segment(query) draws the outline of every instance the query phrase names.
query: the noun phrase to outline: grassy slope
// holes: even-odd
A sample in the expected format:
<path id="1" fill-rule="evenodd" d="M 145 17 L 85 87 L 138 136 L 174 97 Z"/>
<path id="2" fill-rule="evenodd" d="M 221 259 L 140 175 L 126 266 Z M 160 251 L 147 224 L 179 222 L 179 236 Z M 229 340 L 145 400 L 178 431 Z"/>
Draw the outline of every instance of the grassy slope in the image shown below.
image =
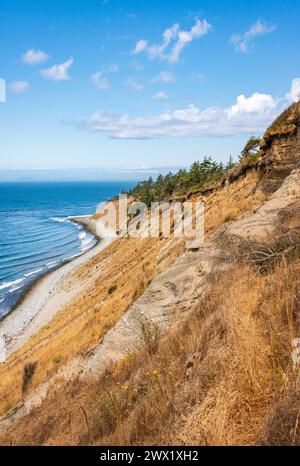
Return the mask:
<path id="1" fill-rule="evenodd" d="M 296 257 L 287 261 L 278 262 L 262 275 L 248 265 L 237 264 L 226 276 L 216 277 L 213 292 L 204 302 L 200 300 L 189 320 L 181 323 L 172 333 L 145 346 L 144 351 L 129 355 L 97 381 L 75 380 L 55 384 L 41 406 L 15 424 L 2 439 L 2 444 L 114 444 L 159 443 L 210 444 L 300 444 L 299 422 L 300 404 L 297 371 L 293 371 L 291 360 L 291 340 L 299 335 L 300 259 Z M 180 244 L 170 255 L 167 262 L 159 263 L 158 258 L 165 241 L 127 239 L 116 242 L 73 276 L 70 280 L 88 281 L 84 294 L 60 311 L 53 321 L 8 361 L 9 367 L 0 367 L 0 408 L 2 413 L 22 399 L 21 387 L 24 364 L 36 360 L 38 364 L 29 389 L 29 393 L 42 382 L 50 378 L 69 360 L 90 350 L 127 309 L 155 275 L 168 266 L 183 250 Z M 262 194 L 255 190 L 258 178 L 257 173 L 248 173 L 244 178 L 236 179 L 242 174 L 247 173 L 247 166 L 235 166 L 230 180 L 235 182 L 206 196 L 194 195 L 206 202 L 206 232 L 209 236 L 223 223 L 244 216 L 265 200 Z M 299 103 L 289 109 L 269 128 L 264 139 L 264 147 L 272 143 L 272 138 L 293 132 L 298 121 Z M 115 291 L 109 295 L 108 290 L 116 286 Z"/>
<path id="2" fill-rule="evenodd" d="M 75 380 L 61 391 L 51 393 L 44 404 L 21 422 L 3 441 L 7 443 L 11 441 L 30 444 L 80 444 L 93 443 L 101 445 L 118 444 L 167 444 L 234 445 L 300 443 L 300 434 L 298 424 L 300 401 L 297 389 L 297 374 L 293 372 L 290 360 L 290 341 L 300 332 L 296 313 L 300 297 L 300 261 L 296 260 L 289 264 L 281 263 L 263 277 L 249 267 L 237 265 L 229 275 L 217 278 L 213 293 L 203 302 L 199 302 L 190 319 L 183 322 L 170 334 L 155 345 L 147 345 L 144 351 L 127 357 L 118 365 L 112 368 L 102 379 L 90 384 Z"/>
<path id="3" fill-rule="evenodd" d="M 176 421 L 181 422 L 172 404 L 180 393 L 189 389 L 192 393 L 194 384 L 186 381 L 186 361 L 193 352 L 192 343 L 198 346 L 197 335 L 202 327 L 201 320 L 198 329 L 193 322 L 185 324 L 190 328 L 191 338 L 184 338 L 180 332 L 186 333 L 187 329 L 179 330 L 174 343 L 171 336 L 167 343 L 161 343 L 156 353 L 150 351 L 128 358 L 120 367 L 113 370 L 113 377 L 99 381 L 96 385 L 75 381 L 61 387 L 58 382 L 41 407 L 15 425 L 2 442 L 25 443 L 86 443 L 91 441 L 91 435 L 96 443 L 109 442 L 147 442 L 151 438 L 158 442 L 172 439 L 171 425 Z M 35 361 L 39 362 L 29 391 L 51 376 L 71 358 L 89 351 L 144 289 L 152 278 L 171 263 L 183 249 L 179 244 L 169 257 L 167 262 L 158 264 L 159 251 L 166 241 L 152 240 L 122 239 L 117 241 L 72 276 L 69 281 L 92 279 L 84 294 L 60 311 L 52 322 L 28 342 L 29 343 L 9 360 L 9 371 L 1 369 L 2 410 L 6 409 L 22 399 L 21 388 L 24 363 Z M 206 230 L 208 234 L 225 222 L 244 215 L 265 200 L 259 192 L 254 193 L 258 174 L 250 173 L 244 178 L 206 197 Z M 257 299 L 257 291 L 251 282 L 245 281 L 241 290 Z M 116 393 L 117 404 L 111 406 L 105 397 L 105 393 Z M 245 271 L 225 284 L 225 288 L 233 287 L 238 276 L 248 277 L 250 271 Z M 99 420 L 99 413 L 103 412 L 103 402 L 107 407 L 110 421 Z M 151 380 L 154 385 L 147 396 L 142 395 L 145 386 Z M 219 339 L 219 326 L 212 323 L 211 332 Z M 223 295 L 219 284 L 215 289 L 213 300 Z M 119 402 L 119 390 L 125 394 L 126 406 Z M 108 291 L 113 284 L 118 286 L 111 296 Z M 88 412 L 89 430 L 83 412 Z M 123 423 L 124 412 L 129 415 L 128 421 Z M 162 370 L 164 365 L 170 370 L 170 375 Z M 124 430 L 131 432 L 130 438 L 124 436 Z M 247 300 L 242 293 L 235 299 Z M 198 396 L 196 391 L 190 395 L 192 400 Z M 208 369 L 208 379 L 214 376 Z M 132 422 L 131 430 L 126 422 Z M 254 283 L 261 279 L 253 277 Z M 186 409 L 191 407 L 188 400 Z M 160 428 L 166 425 L 165 432 Z M 156 415 L 162 410 L 162 416 Z M 129 275 L 135 280 L 128 280 Z M 116 429 L 115 434 L 108 435 Z"/>

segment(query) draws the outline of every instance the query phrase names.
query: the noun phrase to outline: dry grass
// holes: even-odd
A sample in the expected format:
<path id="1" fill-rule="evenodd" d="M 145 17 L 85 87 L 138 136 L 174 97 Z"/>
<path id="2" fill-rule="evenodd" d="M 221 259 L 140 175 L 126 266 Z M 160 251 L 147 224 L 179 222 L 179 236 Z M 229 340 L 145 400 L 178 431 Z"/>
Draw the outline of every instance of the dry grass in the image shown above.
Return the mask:
<path id="1" fill-rule="evenodd" d="M 300 111 L 300 102 L 293 104 L 280 115 L 275 121 L 267 130 L 263 138 L 262 144 L 264 149 L 269 146 L 273 138 L 277 137 L 281 137 L 283 136 L 287 137 L 294 134 L 297 129 L 297 123 L 299 119 Z"/>
<path id="2" fill-rule="evenodd" d="M 63 364 L 67 364 L 74 356 L 83 355 L 96 346 L 106 332 L 113 326 L 134 300 L 142 294 L 155 275 L 166 269 L 184 249 L 184 243 L 175 242 L 171 249 L 168 248 L 168 240 L 125 238 L 117 241 L 81 267 L 63 281 L 62 288 L 68 291 L 75 283 L 79 284 L 81 291 L 80 296 L 73 299 L 57 313 L 53 320 L 35 335 L 0 368 L 0 414 L 5 413 L 8 408 L 16 404 L 22 397 L 21 385 L 24 365 L 33 360 L 37 362 L 37 368 L 31 388 L 35 387 L 56 374 Z M 247 212 L 263 200 L 260 193 L 254 194 L 257 178 L 256 174 L 252 173 L 237 182 L 205 198 L 206 208 L 205 226 L 207 234 L 212 232 L 225 221 L 232 220 Z M 134 279 L 128 281 L 128 275 Z M 56 361 L 59 354 L 59 363 Z"/>
<path id="3" fill-rule="evenodd" d="M 300 259 L 294 259 L 290 262 L 282 261 L 264 275 L 259 274 L 249 265 L 235 265 L 225 277 L 217 277 L 212 293 L 204 301 L 199 301 L 188 318 L 182 322 L 169 335 L 160 338 L 151 331 L 151 350 L 127 355 L 121 362 L 110 369 L 100 380 L 88 383 L 74 381 L 60 390 L 51 392 L 42 406 L 18 423 L 3 439 L 3 443 L 50 444 L 92 444 L 104 445 L 123 444 L 127 445 L 148 444 L 251 445 L 256 444 L 300 444 L 299 418 L 300 400 L 297 383 L 298 372 L 293 370 L 291 362 L 291 341 L 299 335 L 300 273 Z M 145 341 L 150 341 L 146 334 Z"/>
<path id="4" fill-rule="evenodd" d="M 231 237 L 229 245 L 225 234 L 225 238 L 221 235 L 219 242 L 224 254 L 223 259 L 228 261 L 242 263 L 250 263 L 258 272 L 263 273 L 270 271 L 270 269 L 283 260 L 288 260 L 296 256 L 299 257 L 300 245 L 300 236 L 299 229 L 289 228 L 288 230 L 285 226 L 277 227 L 277 231 L 272 236 L 272 241 L 267 243 L 263 241 L 246 239 L 236 236 Z"/>
<path id="5" fill-rule="evenodd" d="M 107 380 L 99 382 L 96 389 L 94 384 L 82 387 L 82 382 L 74 381 L 66 384 L 63 380 L 56 380 L 39 413 L 34 411 L 20 423 L 26 434 L 26 440 L 20 433 L 19 427 L 15 426 L 14 441 L 18 442 L 22 439 L 29 443 L 90 443 L 92 434 L 87 431 L 85 411 L 92 426 L 93 436 L 97 442 L 143 442 L 150 439 L 167 438 L 161 430 L 164 423 L 167 429 L 175 420 L 179 421 L 180 393 L 187 394 L 187 407 L 190 400 L 196 402 L 198 390 L 186 389 L 186 360 L 195 353 L 194 345 L 198 345 L 197 335 L 203 327 L 209 326 L 213 308 L 218 310 L 228 283 L 222 288 L 220 283 L 207 304 L 199 303 L 199 312 L 183 325 L 189 338 L 183 338 L 181 327 L 168 339 L 161 339 L 157 350 L 157 340 L 145 331 L 145 340 L 152 349 L 130 358 L 121 368 L 114 369 Z M 51 322 L 34 336 L 0 368 L 0 413 L 4 413 L 22 399 L 22 379 L 24 366 L 33 360 L 37 363 L 36 370 L 27 391 L 29 393 L 45 381 L 50 379 L 76 356 L 84 356 L 97 345 L 104 335 L 128 308 L 143 292 L 155 275 L 166 269 L 184 250 L 184 243 L 173 241 L 171 249 L 167 240 L 127 238 L 118 240 L 77 270 L 62 283 L 62 288 L 67 291 L 75 284 L 80 284 L 81 293 L 59 311 Z M 224 222 L 241 217 L 264 201 L 265 197 L 255 189 L 258 177 L 256 173 L 251 173 L 233 184 L 202 198 L 206 205 L 205 229 L 209 236 Z M 88 409 L 93 405 L 92 400 L 100 385 L 100 400 L 105 400 L 105 385 L 112 391 L 112 381 L 116 381 L 115 399 L 122 412 L 127 413 L 127 420 L 117 415 L 109 434 L 104 427 L 97 432 L 97 423 Z M 210 331 L 215 335 L 226 322 L 218 316 L 216 328 L 212 319 Z M 119 390 L 125 383 L 135 391 L 127 398 L 120 395 Z M 207 371 L 206 383 L 214 378 L 215 371 Z M 252 298 L 255 302 L 256 294 L 250 289 Z M 119 408 L 113 406 L 108 408 L 117 412 Z M 66 420 L 72 417 L 71 428 Z M 71 406 L 70 411 L 66 412 L 65 406 Z M 49 418 L 56 419 L 54 426 Z M 134 380 L 127 380 L 131 373 Z M 124 400 L 131 406 L 124 406 Z M 252 278 L 259 282 L 262 278 Z M 98 435 L 101 430 L 103 438 Z M 129 429 L 129 421 L 133 430 Z"/>
<path id="6" fill-rule="evenodd" d="M 229 221 L 245 216 L 255 208 L 261 204 L 267 199 L 265 194 L 256 189 L 257 183 L 259 176 L 255 171 L 242 178 L 237 181 L 237 182 L 227 186 L 215 192 L 208 196 L 200 197 L 195 197 L 195 199 L 203 201 L 205 204 L 205 230 L 208 234 L 213 231 L 221 225 Z"/>
<path id="7" fill-rule="evenodd" d="M 37 367 L 34 378 L 30 387 L 32 389 L 55 374 L 61 365 L 56 361 L 59 354 L 59 361 L 65 364 L 74 357 L 86 354 L 91 348 L 95 347 L 106 332 L 112 327 L 131 304 L 142 293 L 154 276 L 169 265 L 183 249 L 183 245 L 175 243 L 164 260 L 159 261 L 159 253 L 166 244 L 167 240 L 137 239 L 126 238 L 115 242 L 65 280 L 63 287 L 67 289 L 75 283 L 85 284 L 79 297 L 74 298 L 71 302 L 59 311 L 51 322 L 34 336 L 4 364 L 0 366 L 0 412 L 4 413 L 8 406 L 13 405 L 21 399 L 22 395 L 21 385 L 24 365 L 33 360 L 37 362 Z M 129 275 L 133 280 L 128 280 Z"/>
<path id="8" fill-rule="evenodd" d="M 291 401 L 291 387 L 295 387 L 297 374 L 291 370 L 291 342 L 299 333 L 299 318 L 297 314 L 300 297 L 300 263 L 297 259 L 293 264 L 280 263 L 266 276 L 257 275 L 252 268 L 237 266 L 227 278 L 218 283 L 209 299 L 198 303 L 191 317 L 177 328 L 174 333 L 161 340 L 156 353 L 150 356 L 140 355 L 128 362 L 126 367 L 116 368 L 106 386 L 106 391 L 127 387 L 126 400 L 130 399 L 130 406 L 126 406 L 126 415 L 117 419 L 113 433 L 107 431 L 96 421 L 94 425 L 94 441 L 101 444 L 174 443 L 211 445 L 244 445 L 276 442 L 276 438 L 288 438 L 298 444 L 300 440 L 296 417 L 299 412 L 299 395 L 295 406 Z M 102 413 L 105 406 L 105 399 L 96 396 L 91 411 Z M 292 433 L 285 425 L 278 422 L 278 417 L 283 418 L 282 409 L 293 428 Z"/>

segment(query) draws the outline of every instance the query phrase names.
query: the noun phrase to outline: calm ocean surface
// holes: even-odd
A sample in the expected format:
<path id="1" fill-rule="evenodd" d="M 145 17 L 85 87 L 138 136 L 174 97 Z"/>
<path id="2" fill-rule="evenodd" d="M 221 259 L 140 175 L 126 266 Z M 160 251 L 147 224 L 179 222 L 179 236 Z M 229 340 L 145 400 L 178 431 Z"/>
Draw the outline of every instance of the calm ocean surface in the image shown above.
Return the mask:
<path id="1" fill-rule="evenodd" d="M 5 183 L 1 182 L 0 187 L 0 318 L 6 315 L 16 303 L 26 288 L 38 277 L 55 268 L 69 259 L 81 254 L 94 246 L 96 241 L 94 237 L 80 226 L 69 221 L 69 216 L 94 214 L 98 204 L 118 194 L 123 190 L 129 189 L 136 183 L 130 182 L 81 182 Z"/>

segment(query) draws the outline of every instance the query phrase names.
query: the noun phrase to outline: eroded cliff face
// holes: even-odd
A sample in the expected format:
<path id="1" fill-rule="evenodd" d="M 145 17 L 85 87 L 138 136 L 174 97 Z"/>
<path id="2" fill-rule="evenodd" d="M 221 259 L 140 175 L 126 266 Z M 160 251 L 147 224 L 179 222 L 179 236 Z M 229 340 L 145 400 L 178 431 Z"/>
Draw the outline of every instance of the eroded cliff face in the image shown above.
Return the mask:
<path id="1" fill-rule="evenodd" d="M 289 107 L 285 112 L 283 112 L 266 132 L 263 138 L 261 147 L 263 152 L 262 159 L 260 163 L 260 169 L 263 173 L 263 177 L 261 187 L 266 193 L 272 193 L 279 189 L 286 177 L 295 169 L 300 167 L 300 101 Z"/>

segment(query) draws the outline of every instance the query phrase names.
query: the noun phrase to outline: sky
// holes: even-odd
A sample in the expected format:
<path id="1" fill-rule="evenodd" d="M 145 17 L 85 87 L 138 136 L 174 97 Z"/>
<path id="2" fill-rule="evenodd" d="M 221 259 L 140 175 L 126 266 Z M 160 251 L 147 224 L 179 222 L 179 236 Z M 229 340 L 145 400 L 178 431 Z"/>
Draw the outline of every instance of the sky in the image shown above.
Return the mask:
<path id="1" fill-rule="evenodd" d="M 299 26 L 300 8 L 295 0 L 214 0 L 45 0 L 0 0 L 0 78 L 6 82 L 6 102 L 0 102 L 0 169 L 71 169 L 146 170 L 155 167 L 173 167 L 188 166 L 194 161 L 209 155 L 220 161 L 227 161 L 231 155 L 236 158 L 250 135 L 260 135 L 283 109 L 300 98 Z"/>

